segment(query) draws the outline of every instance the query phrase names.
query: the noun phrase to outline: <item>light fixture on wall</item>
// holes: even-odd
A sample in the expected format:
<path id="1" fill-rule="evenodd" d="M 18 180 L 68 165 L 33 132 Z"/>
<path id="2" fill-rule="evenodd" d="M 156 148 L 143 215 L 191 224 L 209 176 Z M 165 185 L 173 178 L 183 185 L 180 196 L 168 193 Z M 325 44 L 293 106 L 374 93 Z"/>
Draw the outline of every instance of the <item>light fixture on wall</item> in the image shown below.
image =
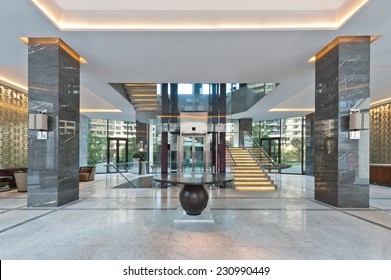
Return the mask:
<path id="1" fill-rule="evenodd" d="M 368 130 L 369 128 L 369 113 L 365 112 L 360 112 L 360 110 L 358 109 L 350 109 L 349 120 L 349 139 L 360 139 L 360 131 L 363 130 Z"/>
<path id="2" fill-rule="evenodd" d="M 41 110 L 34 114 L 29 114 L 28 128 L 33 130 L 37 130 L 37 139 L 47 139 L 48 137 L 48 121 L 47 110 Z"/>
<path id="3" fill-rule="evenodd" d="M 143 141 L 139 141 L 139 143 L 137 145 L 139 152 L 143 152 L 144 150 L 144 146 Z"/>

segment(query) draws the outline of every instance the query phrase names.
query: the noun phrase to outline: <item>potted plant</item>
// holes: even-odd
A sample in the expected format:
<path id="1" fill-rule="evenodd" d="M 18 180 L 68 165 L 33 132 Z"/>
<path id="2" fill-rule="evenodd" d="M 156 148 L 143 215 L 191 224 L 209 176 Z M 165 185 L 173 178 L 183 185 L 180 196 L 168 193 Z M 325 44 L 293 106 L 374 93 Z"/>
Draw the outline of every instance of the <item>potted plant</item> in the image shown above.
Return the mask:
<path id="1" fill-rule="evenodd" d="M 132 154 L 133 161 L 142 161 L 144 157 L 144 155 L 140 152 L 137 151 Z"/>
<path id="2" fill-rule="evenodd" d="M 26 192 L 27 190 L 27 172 L 25 172 L 22 170 L 18 170 L 14 172 L 14 176 L 18 192 Z"/>
<path id="3" fill-rule="evenodd" d="M 133 162 L 136 163 L 138 162 L 138 173 L 139 175 L 143 174 L 143 166 L 146 166 L 145 165 L 145 162 L 143 162 L 144 158 L 144 156 L 141 152 L 137 151 L 132 154 Z M 144 174 L 146 172 L 144 171 Z M 145 170 L 145 167 L 144 167 L 144 169 Z"/>

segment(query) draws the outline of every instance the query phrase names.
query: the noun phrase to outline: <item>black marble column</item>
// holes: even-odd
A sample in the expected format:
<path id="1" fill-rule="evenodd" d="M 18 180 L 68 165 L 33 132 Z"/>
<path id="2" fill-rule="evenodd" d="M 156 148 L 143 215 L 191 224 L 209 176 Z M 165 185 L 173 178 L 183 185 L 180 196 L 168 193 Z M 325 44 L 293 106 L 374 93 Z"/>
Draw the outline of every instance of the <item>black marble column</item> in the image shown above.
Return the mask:
<path id="1" fill-rule="evenodd" d="M 219 112 L 218 108 L 219 94 L 219 84 L 214 83 L 216 84 L 211 84 L 211 92 L 209 98 L 209 114 L 208 112 L 209 120 L 209 124 L 211 124 L 213 129 L 211 129 L 211 138 L 212 136 L 211 145 L 211 149 L 212 167 L 212 171 L 215 171 L 219 169 L 217 169 L 218 163 L 218 159 L 217 138 L 218 138 L 217 133 L 215 130 L 215 125 L 218 124 L 219 120 Z"/>
<path id="2" fill-rule="evenodd" d="M 162 84 L 161 92 L 162 98 L 161 96 L 162 109 L 161 107 L 162 112 L 162 116 L 161 121 L 163 126 L 167 125 L 169 123 L 170 109 L 170 102 L 168 94 L 168 86 L 167 82 Z M 161 165 L 161 173 L 163 174 L 168 172 L 168 152 L 169 154 L 168 145 L 168 132 L 163 130 L 162 134 L 162 138 Z"/>
<path id="3" fill-rule="evenodd" d="M 218 154 L 219 159 L 218 172 L 223 173 L 227 172 L 226 171 L 226 133 L 224 128 L 224 132 L 219 132 Z M 219 91 L 218 106 L 219 118 L 219 124 L 225 127 L 226 121 L 226 84 L 224 84 L 226 83 L 220 84 Z"/>
<path id="4" fill-rule="evenodd" d="M 137 111 L 136 113 L 136 144 L 140 152 L 144 155 L 144 160 L 149 160 L 147 159 L 148 153 L 148 124 L 147 124 L 144 122 L 138 120 L 137 117 Z M 143 151 L 140 151 L 140 147 L 142 150 Z M 142 143 L 142 147 L 141 148 L 141 143 Z"/>
<path id="5" fill-rule="evenodd" d="M 314 121 L 315 115 L 316 114 L 312 113 L 305 116 L 305 174 L 308 175 L 314 175 L 314 132 L 315 134 L 314 125 Z"/>
<path id="6" fill-rule="evenodd" d="M 239 119 L 239 145 L 240 147 L 244 147 L 244 143 L 246 136 L 247 138 L 246 132 L 252 136 L 252 119 L 250 118 L 241 118 L 243 119 Z"/>
<path id="7" fill-rule="evenodd" d="M 361 139 L 349 139 L 348 120 L 350 109 L 369 110 L 370 55 L 370 37 L 339 37 L 329 45 L 316 56 L 315 128 L 314 159 L 315 189 L 315 199 L 337 207 L 350 208 L 369 208 L 369 130 L 361 131 Z"/>
<path id="8" fill-rule="evenodd" d="M 28 105 L 30 114 L 34 114 L 40 111 L 47 111 L 48 119 L 48 139 L 37 139 L 37 131 L 30 129 L 28 133 L 28 206 L 47 207 L 57 207 L 79 199 L 79 136 L 80 100 L 79 96 L 80 80 L 80 73 L 79 56 L 58 38 L 29 38 L 28 49 L 28 76 L 29 96 Z"/>
<path id="9" fill-rule="evenodd" d="M 170 122 L 170 130 L 173 131 L 172 127 L 177 127 L 179 126 L 178 117 L 179 114 L 178 109 L 178 84 L 174 83 L 170 83 L 170 113 L 171 117 Z M 170 168 L 171 172 L 176 172 L 178 168 L 178 142 L 179 134 L 175 133 L 170 133 L 171 137 L 170 142 L 170 154 L 171 164 Z"/>

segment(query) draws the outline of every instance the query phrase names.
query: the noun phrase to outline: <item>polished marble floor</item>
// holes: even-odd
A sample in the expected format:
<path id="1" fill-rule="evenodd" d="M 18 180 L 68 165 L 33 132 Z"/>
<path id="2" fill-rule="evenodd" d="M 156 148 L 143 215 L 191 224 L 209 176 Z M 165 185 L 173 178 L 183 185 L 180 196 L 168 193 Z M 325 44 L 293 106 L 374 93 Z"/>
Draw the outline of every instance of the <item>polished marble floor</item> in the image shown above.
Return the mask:
<path id="1" fill-rule="evenodd" d="M 282 175 L 278 190 L 274 192 L 241 192 L 230 189 L 209 189 L 210 199 L 209 206 L 215 222 L 178 223 L 173 221 L 180 208 L 178 199 L 179 187 L 163 189 L 123 189 L 107 188 L 104 176 L 94 182 L 80 184 L 80 200 L 58 208 L 26 208 L 26 193 L 11 191 L 0 193 L 0 259 L 262 259 L 297 259 L 301 260 L 324 259 L 377 259 L 391 260 L 391 188 L 376 186 L 370 186 L 370 209 L 338 209 L 313 200 L 314 186 L 313 176 Z"/>

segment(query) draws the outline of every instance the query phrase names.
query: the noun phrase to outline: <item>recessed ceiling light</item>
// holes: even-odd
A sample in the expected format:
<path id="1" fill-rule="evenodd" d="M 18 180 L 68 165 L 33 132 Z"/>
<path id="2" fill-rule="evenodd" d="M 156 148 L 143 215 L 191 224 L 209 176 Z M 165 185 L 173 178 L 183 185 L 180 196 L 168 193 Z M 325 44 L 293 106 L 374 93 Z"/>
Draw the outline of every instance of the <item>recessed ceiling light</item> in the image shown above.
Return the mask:
<path id="1" fill-rule="evenodd" d="M 307 62 L 311 63 L 316 61 L 316 56 L 321 57 L 326 53 L 332 48 L 338 44 L 339 42 L 339 38 L 341 37 L 338 37 L 335 39 L 328 45 L 324 48 L 316 55 L 315 55 L 308 60 Z M 370 42 L 372 43 L 376 41 L 378 39 L 382 37 L 381 35 L 372 35 L 374 36 L 370 36 Z"/>
<path id="2" fill-rule="evenodd" d="M 272 108 L 274 109 L 270 109 L 269 112 L 303 112 L 308 111 L 312 112 L 315 111 L 315 108 Z"/>
<path id="3" fill-rule="evenodd" d="M 87 62 L 85 59 L 78 54 L 64 42 L 60 39 L 60 47 L 64 50 L 71 56 L 80 63 L 82 64 L 86 64 Z M 58 43 L 58 39 L 60 38 L 41 38 L 48 43 Z M 28 45 L 29 41 L 29 38 L 25 37 L 19 37 L 19 41 L 20 40 L 27 45 Z"/>
<path id="4" fill-rule="evenodd" d="M 337 9 L 326 6 L 321 10 L 314 11 L 300 7 L 287 12 L 282 6 L 279 10 L 270 11 L 264 8 L 227 11 L 223 9 L 219 10 L 182 10 L 174 5 L 171 10 L 150 10 L 122 9 L 117 12 L 112 10 L 108 11 L 102 9 L 98 11 L 90 10 L 67 10 L 56 0 L 32 0 L 36 7 L 43 13 L 62 31 L 91 30 L 180 30 L 188 31 L 193 30 L 287 30 L 295 29 L 314 30 L 320 29 L 331 30 L 339 29 L 344 24 L 360 9 L 370 0 L 352 0 L 346 1 Z"/>
<path id="5" fill-rule="evenodd" d="M 117 109 L 96 109 L 90 108 L 92 109 L 81 108 L 80 111 L 82 113 L 117 113 L 122 112 L 121 110 Z"/>
<path id="6" fill-rule="evenodd" d="M 370 103 L 370 106 L 375 106 L 380 104 L 385 103 L 389 101 L 391 101 L 391 97 L 387 98 L 386 98 L 376 101 Z"/>
<path id="7" fill-rule="evenodd" d="M 0 77 L 0 82 L 2 82 L 7 86 L 14 87 L 19 90 L 21 90 L 26 93 L 28 92 L 28 88 L 25 86 L 11 80 L 7 78 L 5 78 L 1 76 Z"/>

